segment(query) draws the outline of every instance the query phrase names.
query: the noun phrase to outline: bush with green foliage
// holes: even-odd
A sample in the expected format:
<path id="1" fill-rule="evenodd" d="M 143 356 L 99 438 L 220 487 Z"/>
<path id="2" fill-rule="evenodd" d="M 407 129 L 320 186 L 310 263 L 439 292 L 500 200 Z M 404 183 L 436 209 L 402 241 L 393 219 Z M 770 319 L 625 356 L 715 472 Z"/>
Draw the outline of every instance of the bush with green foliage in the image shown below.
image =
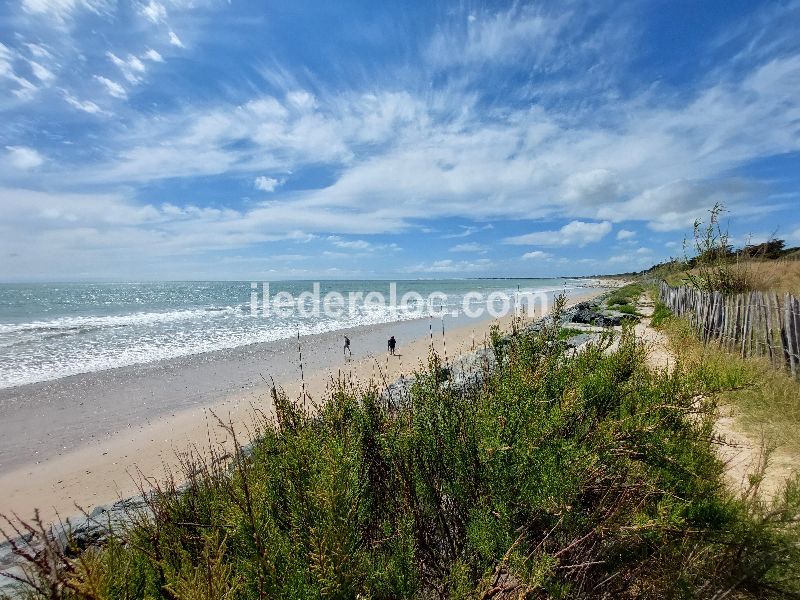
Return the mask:
<path id="1" fill-rule="evenodd" d="M 634 306 L 630 304 L 624 304 L 620 305 L 616 305 L 610 308 L 617 311 L 628 315 L 639 316 L 638 312 Z"/>
<path id="2" fill-rule="evenodd" d="M 657 302 L 655 305 L 654 311 L 651 317 L 651 326 L 655 328 L 661 328 L 667 320 L 672 316 L 672 312 L 666 305 L 661 302 Z"/>
<path id="3" fill-rule="evenodd" d="M 636 283 L 629 284 L 615 290 L 607 297 L 606 302 L 607 306 L 612 309 L 634 315 L 637 314 L 634 305 L 645 289 L 641 284 Z"/>
<path id="4" fill-rule="evenodd" d="M 503 359 L 470 387 L 445 380 L 438 357 L 433 355 L 408 396 L 387 404 L 375 388 L 358 389 L 341 382 L 315 414 L 274 391 L 275 421 L 266 420 L 248 454 L 238 451 L 227 469 L 220 460 L 185 460 L 186 488 L 168 481 L 147 498 L 153 515 L 143 514 L 104 548 L 45 562 L 35 581 L 41 591 L 35 597 L 76 598 L 262 599 L 267 598 L 496 598 L 697 597 L 758 598 L 799 594 L 798 487 L 790 484 L 782 502 L 771 507 L 731 497 L 723 484 L 723 467 L 714 452 L 713 402 L 703 397 L 705 379 L 679 365 L 671 372 L 653 373 L 645 366 L 643 347 L 626 327 L 615 349 L 606 335 L 577 355 L 562 352 L 559 327 L 551 324 L 539 333 L 521 331 L 510 337 L 491 336 Z"/>
<path id="5" fill-rule="evenodd" d="M 727 211 L 722 203 L 717 203 L 709 210 L 710 218 L 706 224 L 699 220 L 695 221 L 693 231 L 693 244 L 695 256 L 685 261 L 690 270 L 686 272 L 686 279 L 693 285 L 705 291 L 716 291 L 726 294 L 732 294 L 746 292 L 759 287 L 750 262 L 742 259 L 746 256 L 742 251 L 734 251 L 729 242 L 730 238 L 727 228 L 723 228 L 720 222 L 721 216 Z"/>
<path id="6" fill-rule="evenodd" d="M 573 328 L 567 327 L 562 327 L 559 331 L 558 336 L 559 340 L 567 340 L 570 338 L 586 333 L 586 331 L 582 329 Z"/>

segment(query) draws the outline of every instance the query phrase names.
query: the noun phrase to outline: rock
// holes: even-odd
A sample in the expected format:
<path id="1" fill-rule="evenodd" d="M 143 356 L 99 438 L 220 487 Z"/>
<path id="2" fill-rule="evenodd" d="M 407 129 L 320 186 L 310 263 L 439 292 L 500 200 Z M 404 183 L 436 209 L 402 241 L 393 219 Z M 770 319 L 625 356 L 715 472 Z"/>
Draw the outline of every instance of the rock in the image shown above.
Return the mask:
<path id="1" fill-rule="evenodd" d="M 11 542 L 5 541 L 0 544 L 0 572 L 7 573 L 21 578 L 24 574 L 19 558 L 13 552 Z M 14 587 L 19 584 L 16 580 L 0 575 L 0 598 L 4 594 L 11 596 Z M 26 540 L 18 537 L 19 544 L 24 546 Z M 23 536 L 30 542 L 31 536 Z"/>
<path id="2" fill-rule="evenodd" d="M 78 553 L 90 547 L 102 545 L 114 530 L 125 526 L 144 513 L 150 514 L 150 510 L 143 496 L 140 495 L 120 500 L 110 505 L 103 505 L 95 507 L 88 516 L 82 515 L 78 517 L 69 519 L 63 524 L 55 525 L 50 529 L 53 535 L 63 550 L 70 553 Z"/>
<path id="3" fill-rule="evenodd" d="M 581 333 L 571 337 L 566 340 L 566 344 L 568 348 L 578 348 L 588 343 L 597 340 L 600 334 L 594 333 Z"/>
<path id="4" fill-rule="evenodd" d="M 603 327 L 608 327 L 619 326 L 624 322 L 628 320 L 636 320 L 635 316 L 615 310 L 609 309 L 604 305 L 598 304 L 592 304 L 588 302 L 581 302 L 575 306 L 575 311 L 570 322 L 577 323 L 595 325 Z"/>
<path id="5" fill-rule="evenodd" d="M 594 324 L 600 315 L 596 308 L 586 306 L 577 310 L 573 316 L 571 322 L 587 324 Z"/>
<path id="6" fill-rule="evenodd" d="M 407 405 L 410 395 L 412 386 L 416 382 L 416 378 L 401 376 L 400 378 L 389 384 L 381 394 L 379 399 L 383 403 L 391 410 L 395 410 Z"/>
<path id="7" fill-rule="evenodd" d="M 626 321 L 634 321 L 638 320 L 636 316 L 613 310 L 605 310 L 597 316 L 596 324 L 606 327 L 613 326 L 621 326 Z"/>

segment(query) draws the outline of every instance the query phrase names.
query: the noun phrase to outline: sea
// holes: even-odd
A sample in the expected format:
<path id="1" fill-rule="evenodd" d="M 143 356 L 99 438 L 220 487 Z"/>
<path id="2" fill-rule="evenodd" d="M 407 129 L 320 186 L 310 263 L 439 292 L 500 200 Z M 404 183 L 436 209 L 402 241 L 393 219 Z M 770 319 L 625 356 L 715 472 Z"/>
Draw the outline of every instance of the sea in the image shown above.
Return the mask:
<path id="1" fill-rule="evenodd" d="M 306 293 L 298 305 L 306 310 L 271 310 L 265 317 L 263 282 L 173 282 L 0 284 L 0 388 L 8 388 L 85 373 L 238 347 L 256 343 L 421 317 L 419 300 L 413 293 L 405 305 L 390 307 L 391 281 L 319 281 L 319 297 L 314 297 L 314 281 L 269 282 L 269 300 L 281 291 L 295 299 Z M 439 308 L 461 310 L 466 294 L 475 294 L 544 292 L 551 295 L 587 286 L 587 280 L 565 279 L 451 279 L 435 280 L 395 281 L 398 302 L 411 291 L 426 299 L 436 291 Z M 326 310 L 330 292 L 339 292 L 345 300 L 343 310 Z M 382 295 L 386 301 L 383 305 L 374 296 L 366 298 L 371 291 Z"/>

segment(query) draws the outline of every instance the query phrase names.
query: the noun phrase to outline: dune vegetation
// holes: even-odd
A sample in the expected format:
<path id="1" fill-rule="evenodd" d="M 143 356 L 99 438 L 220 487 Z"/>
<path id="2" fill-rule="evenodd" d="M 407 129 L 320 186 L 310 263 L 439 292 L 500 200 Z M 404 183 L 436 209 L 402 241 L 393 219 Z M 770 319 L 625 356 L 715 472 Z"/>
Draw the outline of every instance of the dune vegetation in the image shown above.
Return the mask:
<path id="1" fill-rule="evenodd" d="M 642 274 L 649 280 L 664 280 L 672 286 L 691 285 L 703 290 L 720 292 L 726 294 L 744 293 L 752 291 L 800 294 L 800 247 L 786 247 L 785 240 L 773 238 L 758 244 L 747 243 L 738 248 L 734 248 L 727 228 L 722 225 L 723 215 L 727 212 L 723 204 L 717 203 L 710 209 L 707 221 L 695 221 L 691 240 L 684 240 L 684 256 L 653 266 Z"/>
<path id="2" fill-rule="evenodd" d="M 381 388 L 341 383 L 314 412 L 274 391 L 275 419 L 266 417 L 252 443 L 229 460 L 186 458 L 183 472 L 146 495 L 146 507 L 99 548 L 61 550 L 51 542 L 36 556 L 29 593 L 32 598 L 185 598 L 587 598 L 606 597 L 777 598 L 800 594 L 800 485 L 792 480 L 775 503 L 766 504 L 753 495 L 734 497 L 725 487 L 722 465 L 715 452 L 713 393 L 740 385 L 722 363 L 710 362 L 680 364 L 670 372 L 653 372 L 645 365 L 645 349 L 627 326 L 617 340 L 606 334 L 579 353 L 567 352 L 558 318 L 538 330 L 519 328 L 494 342 L 471 375 L 457 379 L 433 354 L 408 393 L 389 401 Z"/>

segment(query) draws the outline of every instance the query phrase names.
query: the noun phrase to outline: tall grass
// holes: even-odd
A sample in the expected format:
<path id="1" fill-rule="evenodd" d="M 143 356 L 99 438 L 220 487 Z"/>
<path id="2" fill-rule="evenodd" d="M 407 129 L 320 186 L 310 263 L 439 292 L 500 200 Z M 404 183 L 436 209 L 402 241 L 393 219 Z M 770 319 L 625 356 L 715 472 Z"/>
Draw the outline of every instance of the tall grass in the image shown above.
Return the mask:
<path id="1" fill-rule="evenodd" d="M 664 330 L 677 357 L 691 371 L 708 378 L 704 385 L 713 392 L 720 391 L 719 400 L 736 408 L 738 421 L 753 435 L 766 437 L 770 443 L 781 446 L 800 455 L 800 383 L 787 372 L 775 369 L 766 358 L 750 357 L 743 359 L 739 353 L 730 352 L 716 344 L 705 344 L 696 338 L 696 333 L 685 319 L 668 316 L 668 311 L 657 321 L 654 313 L 652 324 Z"/>
<path id="2" fill-rule="evenodd" d="M 699 220 L 694 221 L 692 246 L 696 256 L 685 261 L 692 268 L 686 272 L 687 279 L 698 288 L 708 291 L 717 291 L 728 294 L 744 292 L 754 289 L 753 275 L 750 269 L 751 261 L 742 259 L 740 255 L 734 252 L 730 243 L 730 238 L 727 228 L 723 228 L 720 221 L 725 209 L 721 203 L 717 203 L 709 210 L 710 218 L 706 224 Z"/>
<path id="3" fill-rule="evenodd" d="M 651 317 L 650 324 L 653 327 L 659 329 L 665 326 L 673 315 L 669 308 L 662 303 L 657 301 L 655 304 L 653 313 Z M 651 296 L 657 297 L 657 292 L 651 292 Z"/>
<path id="4" fill-rule="evenodd" d="M 724 205 L 717 203 L 709 210 L 710 216 L 707 223 L 697 220 L 694 224 L 692 241 L 684 243 L 685 249 L 690 248 L 694 255 L 690 258 L 686 255 L 682 261 L 673 261 L 651 268 L 650 275 L 659 279 L 665 279 L 672 285 L 690 284 L 707 291 L 715 291 L 730 294 L 752 291 L 772 291 L 796 293 L 800 292 L 800 263 L 797 259 L 797 253 L 790 250 L 780 250 L 785 243 L 781 240 L 773 240 L 759 245 L 747 245 L 735 251 L 731 244 L 727 227 L 722 227 L 721 218 L 726 211 Z M 776 253 L 768 250 L 773 246 L 780 248 Z"/>
<path id="5" fill-rule="evenodd" d="M 679 366 L 670 373 L 651 373 L 645 366 L 644 351 L 628 327 L 614 350 L 605 338 L 576 355 L 565 352 L 557 324 L 536 333 L 522 331 L 495 343 L 497 366 L 470 385 L 450 379 L 435 354 L 420 372 L 411 393 L 388 404 L 376 390 L 339 383 L 315 415 L 273 390 L 276 418 L 265 420 L 248 453 L 239 450 L 227 470 L 221 461 L 186 457 L 183 475 L 189 484 L 180 490 L 175 480 L 164 482 L 146 497 L 149 508 L 101 549 L 62 554 L 34 569 L 35 598 L 206 598 L 536 598 L 657 597 L 758 598 L 800 593 L 797 519 L 800 502 L 797 485 L 789 485 L 781 503 L 769 507 L 728 496 L 713 448 L 713 403 L 702 398 L 711 378 Z M 717 382 L 714 386 L 736 385 L 736 381 Z"/>
<path id="6" fill-rule="evenodd" d="M 732 276 L 739 282 L 736 287 L 739 291 L 755 291 L 800 294 L 800 260 L 794 259 L 761 260 L 747 259 L 731 260 L 729 268 L 732 272 Z M 696 268 L 677 272 L 673 271 L 660 277 L 673 286 L 678 286 L 695 282 L 700 274 L 700 268 Z"/>
<path id="7" fill-rule="evenodd" d="M 775 260 L 752 260 L 743 262 L 750 276 L 750 289 L 761 291 L 774 291 L 780 293 L 788 292 L 795 295 L 800 295 L 800 260 L 779 259 Z"/>
<path id="8" fill-rule="evenodd" d="M 626 305 L 631 303 L 635 303 L 644 290 L 643 286 L 637 283 L 633 283 L 624 286 L 613 291 L 606 300 L 606 302 L 609 306 L 622 305 Z"/>

